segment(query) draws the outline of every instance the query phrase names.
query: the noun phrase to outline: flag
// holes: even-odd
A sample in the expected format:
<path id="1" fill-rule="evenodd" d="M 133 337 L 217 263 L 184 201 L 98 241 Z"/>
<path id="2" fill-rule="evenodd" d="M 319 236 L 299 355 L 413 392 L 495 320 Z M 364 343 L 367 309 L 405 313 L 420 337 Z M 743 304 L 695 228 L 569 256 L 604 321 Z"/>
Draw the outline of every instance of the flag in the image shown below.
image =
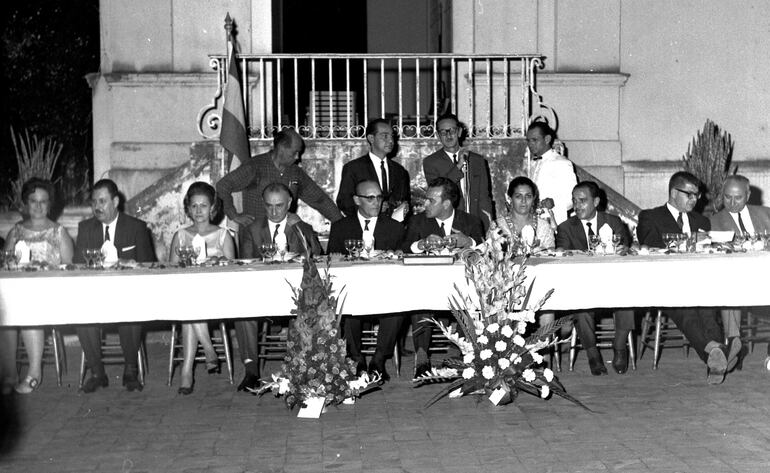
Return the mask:
<path id="1" fill-rule="evenodd" d="M 233 156 L 241 163 L 246 162 L 250 156 L 250 149 L 246 125 L 245 112 L 239 71 L 235 48 L 232 38 L 228 41 L 228 69 L 222 114 L 220 138 L 220 144 L 228 153 L 225 162 L 225 173 L 230 171 Z"/>

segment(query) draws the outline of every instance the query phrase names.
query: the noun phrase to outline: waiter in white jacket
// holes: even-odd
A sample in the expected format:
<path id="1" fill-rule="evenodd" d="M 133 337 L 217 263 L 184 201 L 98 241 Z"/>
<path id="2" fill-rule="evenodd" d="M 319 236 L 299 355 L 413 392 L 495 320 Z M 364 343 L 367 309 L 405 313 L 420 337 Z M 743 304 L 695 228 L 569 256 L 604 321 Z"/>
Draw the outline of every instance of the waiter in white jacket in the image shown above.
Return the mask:
<path id="1" fill-rule="evenodd" d="M 555 140 L 555 132 L 545 122 L 533 122 L 528 128 L 526 136 L 531 162 L 530 171 L 530 177 L 537 185 L 541 199 L 541 206 L 552 209 L 556 222 L 551 223 L 555 227 L 567 219 L 569 211 L 572 207 L 572 190 L 577 183 L 576 176 L 573 163 L 552 148 Z"/>

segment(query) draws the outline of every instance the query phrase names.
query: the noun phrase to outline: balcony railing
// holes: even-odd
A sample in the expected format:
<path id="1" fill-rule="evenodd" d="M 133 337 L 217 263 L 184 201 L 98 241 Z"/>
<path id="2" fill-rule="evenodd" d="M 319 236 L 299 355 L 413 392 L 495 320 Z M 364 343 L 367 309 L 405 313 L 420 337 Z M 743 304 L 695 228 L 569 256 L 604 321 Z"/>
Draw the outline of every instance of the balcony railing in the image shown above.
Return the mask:
<path id="1" fill-rule="evenodd" d="M 540 55 L 381 54 L 343 55 L 339 54 L 239 55 L 243 95 L 251 140 L 271 140 L 273 132 L 288 127 L 294 128 L 305 138 L 334 140 L 364 138 L 365 123 L 374 118 L 390 119 L 401 140 L 435 137 L 435 119 L 448 111 L 456 114 L 465 125 L 471 138 L 519 139 L 533 118 L 545 115 L 555 127 L 555 115 L 535 89 L 535 71 L 543 66 Z M 197 125 L 200 134 L 209 140 L 219 135 L 222 100 L 228 60 L 225 55 L 211 55 L 209 64 L 217 73 L 217 87 L 212 102 L 200 110 Z"/>

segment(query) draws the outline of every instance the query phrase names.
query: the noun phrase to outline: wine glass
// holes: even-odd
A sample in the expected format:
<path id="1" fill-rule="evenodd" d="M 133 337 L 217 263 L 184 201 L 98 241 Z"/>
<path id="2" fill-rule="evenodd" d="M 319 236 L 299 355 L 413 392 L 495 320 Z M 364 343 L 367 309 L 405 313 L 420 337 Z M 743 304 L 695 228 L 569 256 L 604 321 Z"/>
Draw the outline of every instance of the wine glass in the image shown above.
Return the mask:
<path id="1" fill-rule="evenodd" d="M 267 263 L 271 262 L 277 251 L 275 245 L 272 243 L 261 244 L 260 248 L 263 258 L 263 262 Z"/>
<path id="2" fill-rule="evenodd" d="M 344 241 L 344 245 L 345 249 L 348 253 L 348 259 L 352 259 L 354 257 L 353 254 L 356 246 L 355 239 L 347 239 Z"/>
<path id="3" fill-rule="evenodd" d="M 597 248 L 602 244 L 602 242 L 599 236 L 600 235 L 595 234 L 590 236 L 589 241 L 589 247 L 590 251 L 595 252 L 596 252 Z"/>
<path id="4" fill-rule="evenodd" d="M 679 252 L 683 253 L 687 253 L 688 251 L 688 244 L 689 234 L 685 233 L 681 233 L 677 234 L 677 247 Z"/>
<path id="5" fill-rule="evenodd" d="M 456 248 L 457 244 L 457 240 L 455 236 L 453 235 L 448 235 L 444 237 L 443 242 L 443 246 L 450 251 L 454 250 Z"/>
<path id="6" fill-rule="evenodd" d="M 617 251 L 619 247 L 621 242 L 621 238 L 620 234 L 616 233 L 613 233 L 612 239 L 613 251 Z"/>
<path id="7" fill-rule="evenodd" d="M 671 246 L 674 239 L 674 234 L 670 233 L 663 233 L 662 236 L 663 243 L 666 250 L 671 250 Z"/>
<path id="8" fill-rule="evenodd" d="M 364 248 L 364 244 L 363 240 L 359 239 L 355 240 L 355 254 L 356 258 L 360 257 L 361 253 L 362 252 Z"/>
<path id="9" fill-rule="evenodd" d="M 279 256 L 280 261 L 284 261 L 286 253 L 287 253 L 287 249 L 286 245 L 275 245 L 276 247 L 276 251 Z"/>
<path id="10" fill-rule="evenodd" d="M 15 250 L 13 249 L 6 249 L 2 251 L 3 259 L 3 261 L 7 270 L 11 270 L 12 269 L 11 264 L 11 262 L 15 262 Z"/>
<path id="11" fill-rule="evenodd" d="M 197 259 L 200 254 L 201 250 L 201 248 L 197 246 L 190 246 L 190 265 L 194 265 L 197 264 Z"/>
<path id="12" fill-rule="evenodd" d="M 180 265 L 184 265 L 185 264 L 186 254 L 186 248 L 185 246 L 180 244 L 175 249 L 175 253 L 178 257 L 178 261 Z"/>
<path id="13" fill-rule="evenodd" d="M 101 249 L 94 249 L 93 252 L 92 258 L 94 263 L 94 267 L 97 268 L 103 268 L 103 263 L 105 259 L 105 255 L 102 251 Z"/>

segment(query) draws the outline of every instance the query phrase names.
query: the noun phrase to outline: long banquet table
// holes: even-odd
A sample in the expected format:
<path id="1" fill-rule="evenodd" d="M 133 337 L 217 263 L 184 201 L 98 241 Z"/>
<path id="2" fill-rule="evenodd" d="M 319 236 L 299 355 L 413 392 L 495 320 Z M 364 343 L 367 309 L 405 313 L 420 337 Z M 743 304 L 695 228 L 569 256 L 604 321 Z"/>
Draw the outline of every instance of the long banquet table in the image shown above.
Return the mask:
<path id="1" fill-rule="evenodd" d="M 0 271 L 0 325 L 52 325 L 157 320 L 194 320 L 288 315 L 294 307 L 289 283 L 298 287 L 302 274 L 301 265 L 296 263 L 274 265 L 254 264 L 199 268 L 48 271 Z M 540 297 L 550 288 L 556 289 L 543 310 L 566 310 L 626 307 L 752 306 L 770 305 L 770 252 L 738 254 L 700 254 L 629 256 L 578 256 L 529 259 L 528 275 L 534 279 L 533 301 Z M 332 264 L 333 285 L 338 291 L 344 287 L 343 313 L 357 315 L 448 309 L 448 296 L 455 293 L 455 285 L 465 287 L 464 265 L 460 262 L 447 266 L 405 266 L 398 261 L 340 262 Z"/>

